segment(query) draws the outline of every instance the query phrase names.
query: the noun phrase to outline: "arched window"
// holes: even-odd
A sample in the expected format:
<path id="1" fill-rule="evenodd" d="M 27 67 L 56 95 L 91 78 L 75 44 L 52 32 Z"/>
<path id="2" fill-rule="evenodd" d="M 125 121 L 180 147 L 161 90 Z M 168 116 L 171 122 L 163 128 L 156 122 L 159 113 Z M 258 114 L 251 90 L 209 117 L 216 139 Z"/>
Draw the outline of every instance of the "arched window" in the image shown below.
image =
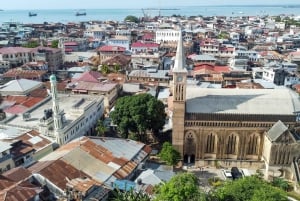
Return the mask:
<path id="1" fill-rule="evenodd" d="M 255 134 L 252 134 L 249 138 L 248 142 L 248 146 L 247 153 L 249 155 L 257 155 L 259 152 L 260 143 L 260 139 L 259 135 Z"/>
<path id="2" fill-rule="evenodd" d="M 230 134 L 232 135 L 229 135 L 227 139 L 226 150 L 226 154 L 236 154 L 237 148 L 238 136 L 234 134 Z"/>
<path id="3" fill-rule="evenodd" d="M 206 147 L 205 152 L 208 153 L 215 153 L 216 143 L 216 136 L 214 134 L 210 133 L 207 137 L 206 143 Z"/>

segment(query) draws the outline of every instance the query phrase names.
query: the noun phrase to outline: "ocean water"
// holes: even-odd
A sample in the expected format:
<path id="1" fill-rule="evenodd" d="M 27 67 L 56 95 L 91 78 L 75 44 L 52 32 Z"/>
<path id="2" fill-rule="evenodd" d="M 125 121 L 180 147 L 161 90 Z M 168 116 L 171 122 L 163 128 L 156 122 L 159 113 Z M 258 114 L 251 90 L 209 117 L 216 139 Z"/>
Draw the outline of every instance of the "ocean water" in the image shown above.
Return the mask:
<path id="1" fill-rule="evenodd" d="M 139 17 L 143 17 L 144 15 L 142 9 L 89 9 L 85 10 L 87 16 L 75 16 L 75 13 L 79 10 L 65 9 L 58 9 L 54 10 L 8 10 L 0 11 L 0 23 L 14 21 L 24 23 L 32 23 L 55 22 L 67 23 L 68 22 L 75 22 L 97 20 L 109 20 L 122 21 L 125 17 L 129 15 L 133 15 Z M 282 5 L 266 6 L 258 6 L 252 5 L 250 6 L 197 6 L 177 7 L 165 9 L 160 10 L 160 14 L 164 16 L 170 16 L 174 14 L 184 16 L 196 16 L 200 15 L 205 16 L 213 16 L 217 15 L 230 16 L 242 16 L 265 15 L 273 15 L 284 14 L 288 15 L 293 14 L 300 17 L 300 5 L 286 6 Z M 145 10 L 146 15 L 154 16 L 160 15 L 158 10 Z M 29 12 L 37 13 L 37 16 L 31 17 L 27 16 Z"/>

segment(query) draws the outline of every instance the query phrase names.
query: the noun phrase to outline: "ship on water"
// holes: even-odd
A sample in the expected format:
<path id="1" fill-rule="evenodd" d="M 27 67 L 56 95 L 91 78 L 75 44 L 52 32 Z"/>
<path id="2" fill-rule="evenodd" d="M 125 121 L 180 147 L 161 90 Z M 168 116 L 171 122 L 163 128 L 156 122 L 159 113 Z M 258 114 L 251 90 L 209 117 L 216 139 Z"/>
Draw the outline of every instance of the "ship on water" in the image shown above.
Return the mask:
<path id="1" fill-rule="evenodd" d="M 82 10 L 83 11 L 78 11 L 74 14 L 77 16 L 85 16 L 86 14 L 86 12 Z"/>
<path id="2" fill-rule="evenodd" d="M 29 12 L 28 16 L 31 17 L 37 16 L 37 13 L 31 12 Z"/>

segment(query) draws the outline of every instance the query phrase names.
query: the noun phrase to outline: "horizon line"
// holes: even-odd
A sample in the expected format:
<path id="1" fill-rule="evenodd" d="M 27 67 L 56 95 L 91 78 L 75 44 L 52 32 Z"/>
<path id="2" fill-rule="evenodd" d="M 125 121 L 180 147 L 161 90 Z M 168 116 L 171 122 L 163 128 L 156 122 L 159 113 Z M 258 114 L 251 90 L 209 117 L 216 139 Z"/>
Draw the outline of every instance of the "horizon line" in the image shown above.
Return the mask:
<path id="1" fill-rule="evenodd" d="M 277 7 L 282 6 L 286 7 L 291 6 L 300 6 L 300 3 L 292 3 L 288 4 L 284 3 L 280 4 L 279 3 L 275 4 L 259 4 L 255 3 L 257 4 L 232 4 L 212 5 L 211 4 L 205 5 L 187 5 L 167 6 L 163 6 L 155 8 L 152 9 L 156 9 L 170 8 L 195 7 L 241 7 L 249 6 L 252 7 Z M 100 10 L 111 9 L 147 9 L 150 7 L 138 7 L 140 8 L 135 7 L 131 7 L 123 8 L 118 7 L 112 8 L 114 7 L 100 8 L 63 8 L 59 7 L 61 8 L 16 8 L 12 9 L 10 8 L 6 9 L 4 8 L 0 8 L 1 12 L 5 11 L 20 10 L 25 10 L 23 11 L 30 10 L 75 10 L 82 9 L 91 10 L 102 9 Z"/>

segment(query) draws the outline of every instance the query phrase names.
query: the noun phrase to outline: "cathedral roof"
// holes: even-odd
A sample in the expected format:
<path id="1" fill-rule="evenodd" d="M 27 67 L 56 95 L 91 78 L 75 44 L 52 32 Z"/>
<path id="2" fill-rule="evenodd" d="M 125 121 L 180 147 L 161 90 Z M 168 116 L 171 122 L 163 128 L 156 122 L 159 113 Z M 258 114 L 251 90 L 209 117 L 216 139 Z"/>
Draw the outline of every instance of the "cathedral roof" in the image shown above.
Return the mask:
<path id="1" fill-rule="evenodd" d="M 239 114 L 248 114 L 271 115 L 294 115 L 294 112 L 300 111 L 300 103 L 296 94 L 290 90 L 286 89 L 208 89 L 201 88 L 194 86 L 188 86 L 187 89 L 186 113 L 216 113 Z"/>
<path id="2" fill-rule="evenodd" d="M 179 38 L 177 48 L 176 54 L 174 67 L 173 68 L 173 72 L 184 72 L 186 73 L 187 71 L 185 67 L 186 63 L 185 65 L 185 57 L 183 45 L 182 33 L 180 30 L 179 34 Z"/>

